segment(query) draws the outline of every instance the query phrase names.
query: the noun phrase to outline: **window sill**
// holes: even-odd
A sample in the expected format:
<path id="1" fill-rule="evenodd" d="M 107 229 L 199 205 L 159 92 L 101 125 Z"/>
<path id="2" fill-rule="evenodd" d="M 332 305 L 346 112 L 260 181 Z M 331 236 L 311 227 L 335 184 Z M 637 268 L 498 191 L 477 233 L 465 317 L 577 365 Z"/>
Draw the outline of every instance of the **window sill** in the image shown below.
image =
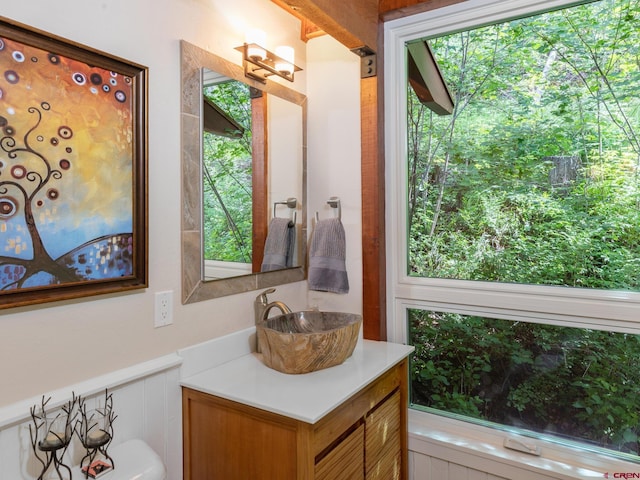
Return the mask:
<path id="1" fill-rule="evenodd" d="M 614 477 L 615 473 L 633 472 L 640 475 L 640 465 L 609 457 L 601 454 L 541 440 L 524 437 L 514 434 L 427 413 L 409 409 L 409 451 L 425 455 L 505 478 L 517 478 L 521 480 L 537 480 L 542 477 L 569 480 L 592 478 L 606 478 L 604 473 L 609 473 L 609 478 L 627 478 L 623 476 Z M 512 438 L 528 444 L 532 444 L 540 448 L 541 456 L 536 456 L 508 449 L 503 446 L 505 438 Z"/>

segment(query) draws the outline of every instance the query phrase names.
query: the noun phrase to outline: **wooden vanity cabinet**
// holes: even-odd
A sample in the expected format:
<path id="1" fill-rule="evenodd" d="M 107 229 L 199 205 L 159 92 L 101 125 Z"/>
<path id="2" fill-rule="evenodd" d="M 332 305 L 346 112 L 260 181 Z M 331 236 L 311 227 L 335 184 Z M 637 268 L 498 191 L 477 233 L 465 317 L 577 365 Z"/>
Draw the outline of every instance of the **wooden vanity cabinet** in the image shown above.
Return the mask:
<path id="1" fill-rule="evenodd" d="M 314 424 L 308 423 L 248 406 L 183 387 L 183 434 L 184 480 L 236 479 L 293 480 L 356 480 L 360 479 L 403 480 L 407 478 L 407 361 L 404 360 L 353 395 Z"/>

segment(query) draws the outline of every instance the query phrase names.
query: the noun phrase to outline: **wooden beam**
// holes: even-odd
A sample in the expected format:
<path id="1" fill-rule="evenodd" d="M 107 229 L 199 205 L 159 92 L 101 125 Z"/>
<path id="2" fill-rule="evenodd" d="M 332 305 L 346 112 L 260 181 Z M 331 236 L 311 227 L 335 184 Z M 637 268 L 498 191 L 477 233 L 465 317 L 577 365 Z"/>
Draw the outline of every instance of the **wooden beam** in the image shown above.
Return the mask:
<path id="1" fill-rule="evenodd" d="M 361 80 L 361 129 L 362 239 L 363 275 L 363 338 L 374 340 L 386 340 L 386 271 L 385 248 L 385 229 L 384 214 L 385 210 L 384 159 L 379 147 L 379 123 L 378 100 L 379 77 L 370 77 Z"/>
<path id="2" fill-rule="evenodd" d="M 309 39 L 316 38 L 325 34 L 325 32 L 312 22 L 297 11 L 293 9 L 283 0 L 270 0 L 274 3 L 282 8 L 289 13 L 297 18 L 301 21 L 301 27 L 300 36 L 301 40 L 306 43 Z"/>
<path id="3" fill-rule="evenodd" d="M 306 18 L 325 32 L 350 49 L 366 46 L 375 51 L 377 44 L 378 18 L 378 0 L 350 0 L 339 2 L 332 0 L 283 0 L 285 4 L 299 16 Z"/>
<path id="4" fill-rule="evenodd" d="M 361 79 L 361 176 L 362 222 L 363 294 L 363 336 L 367 339 L 383 341 L 387 339 L 386 318 L 386 262 L 385 239 L 385 176 L 383 102 L 383 69 L 378 67 L 377 76 Z M 377 58 L 378 66 L 383 64 L 383 49 L 379 47 Z M 382 32 L 382 23 L 378 26 Z"/>
<path id="5" fill-rule="evenodd" d="M 446 6 L 462 2 L 467 0 L 379 0 L 379 13 L 381 20 L 386 21 L 391 20 L 432 10 Z"/>

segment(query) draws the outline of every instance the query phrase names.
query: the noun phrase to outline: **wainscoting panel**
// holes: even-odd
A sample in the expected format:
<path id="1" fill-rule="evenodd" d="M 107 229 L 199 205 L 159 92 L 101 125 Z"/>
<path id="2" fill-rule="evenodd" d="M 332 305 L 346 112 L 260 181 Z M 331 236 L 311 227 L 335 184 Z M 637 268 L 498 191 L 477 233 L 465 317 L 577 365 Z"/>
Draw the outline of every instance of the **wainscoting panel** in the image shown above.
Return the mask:
<path id="1" fill-rule="evenodd" d="M 170 355 L 159 359 L 106 375 L 44 395 L 51 398 L 50 406 L 52 411 L 71 398 L 72 393 L 83 396 L 89 409 L 104 404 L 105 387 L 113 397 L 113 409 L 117 417 L 113 423 L 114 433 L 113 446 L 135 438 L 143 439 L 160 456 L 166 467 L 168 480 L 182 479 L 181 402 L 181 390 L 179 384 L 179 370 L 182 359 L 176 355 Z M 40 404 L 42 396 L 0 409 L 0 480 L 32 480 L 38 477 L 42 467 L 33 456 L 29 431 L 31 421 L 29 410 L 31 406 Z M 85 451 L 75 437 L 64 459 L 71 465 L 78 465 Z"/>
<path id="2" fill-rule="evenodd" d="M 508 480 L 504 477 L 500 477 L 468 467 L 460 465 L 426 455 L 414 452 L 409 452 L 409 476 L 410 480 Z"/>
<path id="3" fill-rule="evenodd" d="M 459 446 L 439 444 L 421 436 L 409 433 L 409 480 L 567 480 L 567 476 L 561 474 L 557 476 L 546 474 L 525 464 L 521 466 L 514 462 L 496 457 L 495 459 L 458 448 Z"/>

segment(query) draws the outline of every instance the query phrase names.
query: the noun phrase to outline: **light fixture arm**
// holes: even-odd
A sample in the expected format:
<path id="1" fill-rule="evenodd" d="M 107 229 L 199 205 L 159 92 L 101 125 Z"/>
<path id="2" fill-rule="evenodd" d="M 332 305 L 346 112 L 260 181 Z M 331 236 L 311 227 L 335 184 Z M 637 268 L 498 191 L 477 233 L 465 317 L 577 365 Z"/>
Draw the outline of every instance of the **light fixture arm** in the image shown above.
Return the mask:
<path id="1" fill-rule="evenodd" d="M 295 72 L 303 70 L 288 60 L 278 56 L 263 47 L 256 44 L 246 43 L 234 49 L 242 52 L 243 56 L 243 63 L 245 76 L 252 78 L 265 84 L 268 76 L 276 75 L 293 83 Z M 265 58 L 253 57 L 249 56 L 248 52 L 251 46 L 262 49 L 265 53 Z M 285 64 L 290 66 L 290 71 L 284 70 L 279 70 L 275 67 L 280 64 Z"/>

